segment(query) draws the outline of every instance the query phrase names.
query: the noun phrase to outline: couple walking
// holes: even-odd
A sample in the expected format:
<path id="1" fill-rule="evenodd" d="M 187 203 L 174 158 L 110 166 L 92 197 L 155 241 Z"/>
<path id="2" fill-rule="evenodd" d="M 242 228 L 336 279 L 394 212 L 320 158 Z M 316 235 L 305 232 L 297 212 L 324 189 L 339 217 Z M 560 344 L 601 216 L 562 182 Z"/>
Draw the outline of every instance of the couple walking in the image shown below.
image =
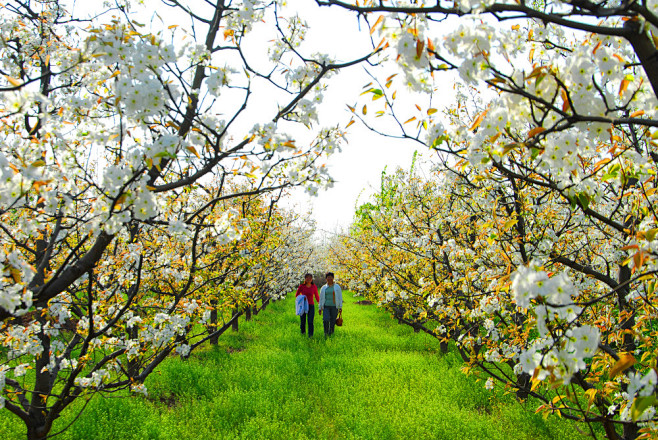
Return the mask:
<path id="1" fill-rule="evenodd" d="M 309 273 L 305 274 L 304 283 L 299 286 L 296 293 L 296 302 L 298 313 L 301 319 L 300 327 L 302 335 L 306 333 L 306 325 L 308 322 L 308 336 L 312 338 L 314 331 L 314 320 L 315 304 L 314 300 L 318 302 L 319 311 L 319 315 L 323 316 L 323 324 L 325 337 L 331 336 L 334 332 L 334 329 L 339 312 L 342 312 L 342 307 L 343 301 L 342 294 L 342 290 L 338 284 L 334 283 L 334 274 L 330 272 L 326 274 L 326 283 L 320 290 L 319 296 L 317 287 L 313 281 L 313 275 Z M 300 310 L 300 302 L 303 306 L 303 299 L 299 296 L 305 296 L 309 308 Z"/>

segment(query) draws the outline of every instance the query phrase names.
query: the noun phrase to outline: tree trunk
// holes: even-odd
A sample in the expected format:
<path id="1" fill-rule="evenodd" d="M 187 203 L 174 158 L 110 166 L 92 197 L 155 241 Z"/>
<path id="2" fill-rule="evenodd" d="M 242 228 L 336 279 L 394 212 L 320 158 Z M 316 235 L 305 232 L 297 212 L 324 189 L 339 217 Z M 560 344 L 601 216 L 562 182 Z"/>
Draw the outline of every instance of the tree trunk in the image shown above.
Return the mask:
<path id="1" fill-rule="evenodd" d="M 618 287 L 618 301 L 620 314 L 625 311 L 631 312 L 628 309 L 628 304 L 625 297 L 629 292 L 628 284 L 625 284 L 631 279 L 631 269 L 627 266 L 621 266 L 619 274 L 620 289 Z M 630 330 L 635 326 L 635 317 L 634 313 L 630 313 L 627 319 L 623 320 L 620 324 L 621 329 L 629 331 L 623 337 L 623 342 L 619 351 L 633 353 L 636 347 L 633 336 Z M 623 424 L 622 440 L 635 440 L 639 434 L 639 427 L 636 422 L 631 424 Z M 622 391 L 627 391 L 628 385 L 627 383 L 622 384 Z M 616 438 L 607 436 L 613 440 Z"/>
<path id="2" fill-rule="evenodd" d="M 232 323 L 232 331 L 237 332 L 239 329 L 239 316 L 236 316 L 239 312 L 237 308 L 235 308 L 233 314 L 234 312 L 234 317 Z"/>
<path id="3" fill-rule="evenodd" d="M 131 379 L 135 377 L 139 374 L 139 370 L 140 366 L 139 363 L 136 358 L 128 361 L 128 374 Z M 127 333 L 128 333 L 129 338 L 134 340 L 138 339 L 138 331 L 137 326 L 133 326 L 132 328 L 128 329 Z"/>
<path id="4" fill-rule="evenodd" d="M 47 421 L 45 416 L 39 410 L 35 410 L 30 412 L 30 421 L 27 427 L 27 440 L 43 440 L 47 438 L 50 431 L 52 427 L 52 422 Z"/>
<path id="5" fill-rule="evenodd" d="M 644 22 L 635 20 L 627 20 L 623 26 L 626 32 L 624 36 L 631 44 L 635 52 L 638 57 L 647 76 L 654 92 L 654 96 L 658 96 L 658 60 L 656 48 L 644 29 Z"/>
<path id="6" fill-rule="evenodd" d="M 213 308 L 211 311 L 209 330 L 211 334 L 217 332 L 217 325 L 218 315 L 216 306 L 218 301 L 214 300 L 210 302 Z M 217 346 L 219 338 L 219 333 L 211 336 L 209 340 L 210 344 Z"/>
<path id="7" fill-rule="evenodd" d="M 622 330 L 627 332 L 623 335 L 623 341 L 619 351 L 623 352 L 634 353 L 636 346 L 632 330 L 636 323 L 635 318 L 635 314 L 629 307 L 626 297 L 630 292 L 629 283 L 632 277 L 631 268 L 627 265 L 623 265 L 619 267 L 617 297 L 620 318 L 625 312 L 629 315 L 619 323 Z M 634 440 L 638 435 L 639 427 L 636 422 L 631 424 L 623 424 L 622 440 Z M 636 225 L 636 217 L 630 216 L 623 225 L 632 231 Z M 621 390 L 626 391 L 629 385 L 623 382 Z M 628 182 L 633 186 L 638 182 Z"/>
<path id="8" fill-rule="evenodd" d="M 521 400 L 527 399 L 529 395 L 530 383 L 531 376 L 527 373 L 523 372 L 517 376 L 517 386 L 519 387 L 516 392 L 516 399 Z"/>

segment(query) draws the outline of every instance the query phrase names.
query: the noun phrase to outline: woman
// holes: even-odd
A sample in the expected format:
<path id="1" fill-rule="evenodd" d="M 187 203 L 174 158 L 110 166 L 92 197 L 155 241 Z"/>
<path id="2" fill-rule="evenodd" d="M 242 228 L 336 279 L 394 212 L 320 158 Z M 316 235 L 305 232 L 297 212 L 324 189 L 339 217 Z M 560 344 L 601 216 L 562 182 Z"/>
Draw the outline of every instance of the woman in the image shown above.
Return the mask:
<path id="1" fill-rule="evenodd" d="M 343 301 L 341 288 L 338 284 L 334 283 L 334 274 L 330 272 L 326 274 L 326 279 L 327 283 L 321 288 L 319 302 L 319 313 L 321 316 L 324 309 L 325 311 L 323 318 L 324 333 L 326 337 L 333 335 L 337 316 L 342 310 Z"/>
<path id="2" fill-rule="evenodd" d="M 296 293 L 296 298 L 300 295 L 306 296 L 308 303 L 308 312 L 300 315 L 301 321 L 300 326 L 302 336 L 306 331 L 306 324 L 308 321 L 308 336 L 312 338 L 314 331 L 314 299 L 319 302 L 318 290 L 313 281 L 313 274 L 307 273 L 304 277 L 304 283 L 299 286 Z"/>

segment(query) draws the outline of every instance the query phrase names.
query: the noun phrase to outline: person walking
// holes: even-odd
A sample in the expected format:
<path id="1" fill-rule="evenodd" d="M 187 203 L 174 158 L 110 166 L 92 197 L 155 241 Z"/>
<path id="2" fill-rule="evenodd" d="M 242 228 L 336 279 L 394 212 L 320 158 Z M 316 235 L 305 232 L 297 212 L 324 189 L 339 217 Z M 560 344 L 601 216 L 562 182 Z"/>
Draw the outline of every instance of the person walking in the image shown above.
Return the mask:
<path id="1" fill-rule="evenodd" d="M 319 302 L 319 298 L 317 286 L 313 283 L 313 274 L 307 273 L 304 277 L 304 283 L 299 286 L 296 293 L 296 298 L 300 295 L 306 296 L 308 304 L 308 311 L 300 315 L 300 327 L 302 336 L 306 333 L 306 324 L 308 324 L 308 336 L 312 338 L 314 331 L 314 320 L 315 304 L 314 299 Z"/>
<path id="2" fill-rule="evenodd" d="M 320 291 L 319 306 L 319 314 L 322 315 L 324 310 L 323 322 L 325 338 L 326 337 L 333 335 L 337 316 L 342 310 L 343 301 L 342 294 L 342 290 L 340 286 L 334 282 L 334 275 L 331 271 L 326 274 L 326 284 L 322 286 Z"/>

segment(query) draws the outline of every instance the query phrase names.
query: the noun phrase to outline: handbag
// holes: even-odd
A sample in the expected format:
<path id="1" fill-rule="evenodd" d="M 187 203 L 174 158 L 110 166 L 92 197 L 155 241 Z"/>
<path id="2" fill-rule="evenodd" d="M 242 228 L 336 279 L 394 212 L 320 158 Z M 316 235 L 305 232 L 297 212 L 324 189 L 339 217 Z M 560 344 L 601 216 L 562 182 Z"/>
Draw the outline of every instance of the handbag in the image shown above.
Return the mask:
<path id="1" fill-rule="evenodd" d="M 343 325 L 342 310 L 341 310 L 337 318 L 336 317 L 336 321 L 335 325 L 337 326 L 341 326 Z"/>

